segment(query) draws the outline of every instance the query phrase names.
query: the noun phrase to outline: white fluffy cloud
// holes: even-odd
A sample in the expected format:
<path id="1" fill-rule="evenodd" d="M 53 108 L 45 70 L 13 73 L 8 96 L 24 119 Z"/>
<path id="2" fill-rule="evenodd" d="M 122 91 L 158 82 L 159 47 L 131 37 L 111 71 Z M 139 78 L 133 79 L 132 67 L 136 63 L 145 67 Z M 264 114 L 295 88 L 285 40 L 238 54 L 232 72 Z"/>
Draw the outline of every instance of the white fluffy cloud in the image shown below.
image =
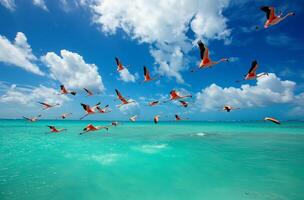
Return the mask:
<path id="1" fill-rule="evenodd" d="M 101 76 L 99 75 L 97 66 L 94 64 L 88 64 L 84 61 L 83 57 L 76 53 L 65 50 L 61 50 L 59 55 L 53 52 L 49 52 L 40 59 L 46 64 L 49 69 L 51 78 L 58 81 L 67 86 L 67 88 L 80 89 L 84 87 L 91 89 L 95 89 L 101 91 L 105 90 L 102 80 Z"/>
<path id="2" fill-rule="evenodd" d="M 34 62 L 38 59 L 33 55 L 32 50 L 30 46 L 27 42 L 27 38 L 26 37 L 22 32 L 18 32 L 15 38 L 15 42 L 10 42 L 7 38 L 1 35 L 0 36 L 0 62 L 2 62 L 16 66 L 24 69 L 30 72 L 34 73 L 38 75 L 44 75 L 44 74 Z"/>
<path id="3" fill-rule="evenodd" d="M 127 0 L 123 1 L 117 0 L 97 0 L 93 1 L 85 1 L 89 3 L 94 15 L 93 19 L 95 23 L 100 25 L 103 32 L 107 34 L 115 34 L 117 29 L 121 29 L 129 35 L 133 39 L 137 40 L 141 43 L 147 43 L 151 45 L 150 53 L 154 58 L 160 74 L 175 78 L 178 82 L 183 83 L 184 81 L 180 73 L 184 69 L 188 62 L 184 55 L 188 53 L 192 47 L 192 39 L 188 37 L 186 33 L 191 29 L 194 33 L 196 38 L 200 38 L 205 40 L 212 39 L 221 39 L 229 41 L 230 31 L 227 26 L 227 19 L 222 15 L 222 11 L 228 6 L 230 0 L 162 0 L 164 1 L 152 0 L 148 1 L 144 0 Z"/>
<path id="4" fill-rule="evenodd" d="M 8 9 L 12 11 L 14 11 L 16 6 L 15 3 L 15 1 L 13 0 L 0 0 L 0 4 L 7 8 Z"/>
<path id="5" fill-rule="evenodd" d="M 44 101 L 53 104 L 57 103 L 61 104 L 64 102 L 69 100 L 69 98 L 65 95 L 58 95 L 58 91 L 52 88 L 46 87 L 41 85 L 37 87 L 17 87 L 17 86 L 13 84 L 7 90 L 1 97 L 0 95 L 0 102 L 4 103 L 8 102 L 13 103 L 17 103 L 26 106 L 31 106 L 36 104 L 37 106 L 37 101 Z"/>
<path id="6" fill-rule="evenodd" d="M 283 81 L 274 74 L 270 73 L 269 77 L 265 77 L 258 79 L 256 85 L 252 86 L 245 84 L 238 88 L 233 87 L 223 88 L 215 84 L 213 84 L 196 94 L 196 104 L 202 112 L 210 110 L 217 109 L 225 105 L 230 105 L 238 107 L 257 107 L 266 106 L 274 103 L 278 104 L 283 103 L 291 103 L 299 105 L 300 99 L 303 99 L 303 93 L 298 95 L 294 94 L 296 83 L 292 81 L 286 80 Z"/>
<path id="7" fill-rule="evenodd" d="M 33 4 L 43 9 L 44 10 L 48 11 L 48 9 L 46 5 L 44 0 L 33 0 Z"/>
<path id="8" fill-rule="evenodd" d="M 119 107 L 118 109 L 124 114 L 129 116 L 134 115 L 139 115 L 140 113 L 140 104 L 139 106 L 138 102 L 132 102 L 134 103 L 127 104 Z M 130 100 L 132 100 L 131 98 Z"/>
<path id="9" fill-rule="evenodd" d="M 125 82 L 135 82 L 136 78 L 133 74 L 132 75 L 126 67 L 124 70 L 123 68 L 123 70 L 119 72 L 119 77 L 120 77 L 119 79 Z"/>

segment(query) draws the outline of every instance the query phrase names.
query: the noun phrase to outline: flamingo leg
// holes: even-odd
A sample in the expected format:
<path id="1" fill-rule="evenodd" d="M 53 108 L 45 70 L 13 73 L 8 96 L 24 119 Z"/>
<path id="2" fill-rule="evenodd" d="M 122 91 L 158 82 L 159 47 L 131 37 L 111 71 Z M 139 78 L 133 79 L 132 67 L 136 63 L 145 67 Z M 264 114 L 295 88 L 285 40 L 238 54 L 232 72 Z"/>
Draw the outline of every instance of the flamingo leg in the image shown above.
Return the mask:
<path id="1" fill-rule="evenodd" d="M 86 114 L 79 119 L 81 120 L 90 114 Z"/>

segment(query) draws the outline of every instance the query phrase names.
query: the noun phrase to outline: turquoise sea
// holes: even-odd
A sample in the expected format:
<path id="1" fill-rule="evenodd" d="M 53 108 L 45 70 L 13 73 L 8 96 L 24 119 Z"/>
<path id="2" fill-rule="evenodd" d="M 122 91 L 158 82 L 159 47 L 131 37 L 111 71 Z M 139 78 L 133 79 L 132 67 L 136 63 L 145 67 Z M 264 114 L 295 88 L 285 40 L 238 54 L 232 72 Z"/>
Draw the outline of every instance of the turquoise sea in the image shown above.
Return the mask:
<path id="1" fill-rule="evenodd" d="M 33 123 L 29 123 L 22 120 L 0 120 L 0 200 L 20 199 L 24 200 L 47 199 L 86 199 L 121 200 L 125 199 L 138 200 L 227 200 L 304 200 L 304 122 L 283 122 L 282 126 L 267 122 L 161 122 L 156 125 L 151 122 L 123 122 L 120 126 L 83 135 L 78 135 L 89 122 L 95 125 L 105 125 L 109 122 L 95 121 L 52 121 L 44 120 Z M 69 129 L 61 134 L 46 134 L 50 131 L 46 125 L 54 125 L 59 128 Z"/>

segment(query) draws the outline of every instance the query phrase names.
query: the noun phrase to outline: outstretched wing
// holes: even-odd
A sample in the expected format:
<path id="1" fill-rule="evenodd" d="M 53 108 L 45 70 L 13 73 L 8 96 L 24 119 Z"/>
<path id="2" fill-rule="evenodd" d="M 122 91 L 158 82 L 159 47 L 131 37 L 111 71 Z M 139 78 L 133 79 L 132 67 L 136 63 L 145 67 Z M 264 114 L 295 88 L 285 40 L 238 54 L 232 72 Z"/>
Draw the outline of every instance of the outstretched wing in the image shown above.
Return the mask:
<path id="1" fill-rule="evenodd" d="M 264 6 L 263 5 L 260 9 L 266 13 L 266 16 L 268 20 L 271 19 L 275 18 L 274 17 L 274 13 L 275 13 L 274 7 Z"/>
<path id="2" fill-rule="evenodd" d="M 50 107 L 50 105 L 46 103 L 42 102 L 37 102 L 40 104 L 45 106 Z"/>
<path id="3" fill-rule="evenodd" d="M 129 102 L 121 95 L 121 94 L 116 88 L 115 90 L 119 100 L 123 102 L 125 104 Z"/>
<path id="4" fill-rule="evenodd" d="M 256 73 L 257 67 L 258 69 L 258 64 L 256 60 L 255 60 L 253 61 L 252 62 L 250 70 L 249 68 L 248 74 L 255 73 Z"/>
<path id="5" fill-rule="evenodd" d="M 92 109 L 94 109 L 98 107 L 101 103 L 99 101 L 97 104 L 92 107 Z"/>
<path id="6" fill-rule="evenodd" d="M 93 95 L 93 93 L 89 90 L 87 88 L 83 88 L 87 93 L 89 95 Z"/>
<path id="7" fill-rule="evenodd" d="M 67 91 L 65 87 L 63 86 L 65 85 L 60 85 L 61 92 L 63 93 L 67 93 Z"/>
<path id="8" fill-rule="evenodd" d="M 144 66 L 144 76 L 146 77 L 150 77 L 149 72 L 146 66 Z"/>
<path id="9" fill-rule="evenodd" d="M 185 107 L 189 106 L 187 105 L 189 104 L 185 101 L 180 100 L 181 105 Z"/>
<path id="10" fill-rule="evenodd" d="M 31 119 L 27 117 L 23 116 L 23 118 L 30 121 Z"/>
<path id="11" fill-rule="evenodd" d="M 116 89 L 115 90 L 115 91 L 119 99 L 122 99 L 123 98 L 120 92 Z"/>
<path id="12" fill-rule="evenodd" d="M 204 59 L 204 56 L 206 48 L 204 44 L 203 44 L 201 40 L 200 39 L 197 43 L 199 47 L 200 51 L 200 55 L 201 59 Z"/>
<path id="13" fill-rule="evenodd" d="M 81 105 L 86 112 L 88 109 L 90 109 L 90 106 L 86 104 L 81 103 Z"/>
<path id="14" fill-rule="evenodd" d="M 121 65 L 121 62 L 120 61 L 116 56 L 115 59 L 117 66 L 120 65 Z"/>

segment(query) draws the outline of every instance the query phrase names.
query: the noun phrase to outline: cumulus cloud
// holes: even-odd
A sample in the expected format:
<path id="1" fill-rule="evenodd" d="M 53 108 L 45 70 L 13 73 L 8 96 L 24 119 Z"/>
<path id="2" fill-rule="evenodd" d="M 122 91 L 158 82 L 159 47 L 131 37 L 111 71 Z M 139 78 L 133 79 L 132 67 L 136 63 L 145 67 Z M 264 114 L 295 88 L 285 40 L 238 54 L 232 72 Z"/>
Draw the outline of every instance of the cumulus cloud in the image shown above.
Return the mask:
<path id="1" fill-rule="evenodd" d="M 84 60 L 82 56 L 76 53 L 65 50 L 61 50 L 59 55 L 53 52 L 49 52 L 40 59 L 46 64 L 49 69 L 51 78 L 58 81 L 67 86 L 67 88 L 80 89 L 85 87 L 91 89 L 95 89 L 101 91 L 103 91 L 105 88 L 103 84 L 102 77 L 99 75 L 97 66 L 94 64 L 87 64 Z"/>
<path id="2" fill-rule="evenodd" d="M 14 0 L 0 0 L 0 4 L 5 7 L 11 11 L 14 11 L 16 7 L 15 2 Z"/>
<path id="3" fill-rule="evenodd" d="M 93 12 L 93 21 L 97 24 L 99 24 L 102 31 L 107 34 L 115 34 L 118 29 L 122 29 L 126 33 L 133 39 L 139 41 L 139 43 L 146 43 L 150 44 L 150 54 L 154 57 L 157 67 L 159 73 L 176 79 L 180 83 L 184 82 L 180 72 L 186 68 L 188 61 L 185 56 L 192 48 L 193 39 L 186 34 L 190 30 L 194 32 L 196 38 L 200 38 L 204 40 L 215 39 L 229 41 L 230 31 L 227 26 L 227 19 L 223 16 L 222 11 L 229 5 L 229 0 L 189 0 L 185 1 L 173 0 L 166 0 L 162 1 L 154 0 L 149 1 L 141 0 L 127 0 L 123 1 L 117 0 L 96 0 L 94 1 L 86 1 Z"/>
<path id="4" fill-rule="evenodd" d="M 48 11 L 48 9 L 46 5 L 44 0 L 33 0 L 33 4 L 41 8 L 46 11 Z"/>
<path id="5" fill-rule="evenodd" d="M 265 77 L 258 79 L 256 85 L 252 86 L 248 84 L 241 85 L 240 88 L 231 87 L 223 88 L 215 84 L 213 84 L 206 88 L 196 94 L 196 104 L 202 112 L 210 110 L 218 109 L 224 105 L 230 105 L 244 108 L 247 107 L 260 107 L 269 105 L 273 103 L 279 104 L 288 103 L 292 103 L 299 106 L 300 99 L 303 99 L 304 92 L 298 95 L 297 96 L 294 92 L 296 84 L 295 82 L 287 80 L 282 80 L 272 73 L 270 73 L 269 77 Z"/>
<path id="6" fill-rule="evenodd" d="M 139 102 L 135 102 L 121 106 L 118 108 L 120 112 L 121 111 L 123 114 L 128 115 L 136 115 L 134 114 L 139 115 L 140 113 L 140 107 L 138 103 Z M 130 100 L 132 100 L 131 98 Z"/>
<path id="7" fill-rule="evenodd" d="M 119 79 L 125 82 L 135 82 L 136 78 L 136 76 L 135 76 L 129 72 L 130 71 L 126 68 L 123 69 L 123 70 L 119 72 Z"/>
<path id="8" fill-rule="evenodd" d="M 34 73 L 38 75 L 44 75 L 44 74 L 34 62 L 38 59 L 33 55 L 32 50 L 30 46 L 27 42 L 27 38 L 26 37 L 22 32 L 18 32 L 15 38 L 14 42 L 10 42 L 7 38 L 1 35 L 0 36 L 0 62 L 2 62 L 22 68 L 30 72 Z"/>
<path id="9" fill-rule="evenodd" d="M 1 97 L 0 95 L 0 102 L 5 103 L 17 103 L 26 106 L 32 106 L 38 103 L 36 102 L 39 101 L 43 101 L 47 102 L 51 104 L 59 103 L 60 105 L 64 102 L 69 100 L 69 98 L 65 95 L 58 95 L 58 91 L 52 88 L 46 87 L 42 85 L 40 85 L 37 87 L 29 87 L 21 86 L 23 87 L 18 87 L 14 84 L 13 83 Z"/>

